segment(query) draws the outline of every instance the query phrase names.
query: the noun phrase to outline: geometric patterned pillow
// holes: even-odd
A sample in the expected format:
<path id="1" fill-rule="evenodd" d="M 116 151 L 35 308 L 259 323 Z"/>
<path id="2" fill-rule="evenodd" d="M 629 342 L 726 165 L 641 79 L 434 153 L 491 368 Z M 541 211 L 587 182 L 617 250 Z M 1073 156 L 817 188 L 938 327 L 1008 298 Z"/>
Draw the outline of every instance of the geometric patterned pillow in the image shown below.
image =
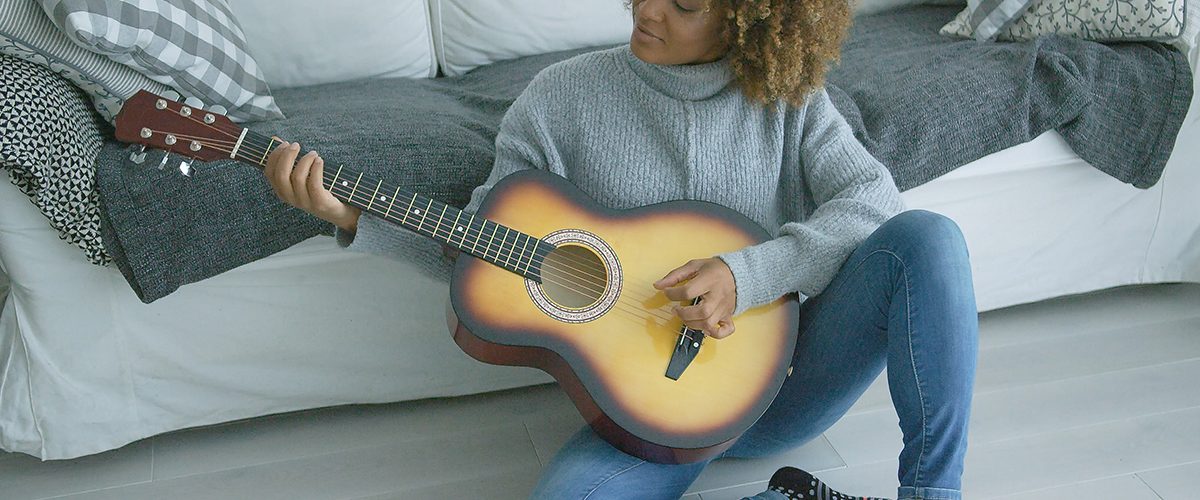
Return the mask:
<path id="1" fill-rule="evenodd" d="M 942 28 L 941 34 L 974 38 L 980 40 L 1021 41 L 1030 40 L 1044 34 L 1056 34 L 1103 42 L 1114 41 L 1154 41 L 1171 42 L 1183 34 L 1186 11 L 1186 0 L 980 0 L 972 2 L 952 21 Z"/>
<path id="2" fill-rule="evenodd" d="M 111 122 L 125 100 L 141 89 L 160 94 L 170 91 L 170 87 L 154 81 L 131 68 L 102 55 L 86 50 L 70 41 L 49 19 L 36 0 L 0 0 L 0 54 L 16 57 L 42 65 L 65 77 L 89 94 L 97 111 L 107 120 Z"/>
<path id="3" fill-rule="evenodd" d="M 226 0 L 39 0 L 46 15 L 76 44 L 140 71 L 149 78 L 177 89 L 195 105 L 223 109 L 228 116 L 237 121 L 265 120 L 283 117 L 256 62 L 247 51 L 244 34 L 232 15 Z"/>
<path id="4" fill-rule="evenodd" d="M 93 109 L 88 98 L 80 89 L 45 66 L 14 57 L 0 55 L 0 149 L 0 167 L 9 171 L 10 181 L 28 196 L 64 240 L 83 249 L 89 262 L 104 266 L 112 260 L 102 245 L 97 193 L 94 187 L 95 161 L 103 140 L 100 126 L 107 126 Z"/>

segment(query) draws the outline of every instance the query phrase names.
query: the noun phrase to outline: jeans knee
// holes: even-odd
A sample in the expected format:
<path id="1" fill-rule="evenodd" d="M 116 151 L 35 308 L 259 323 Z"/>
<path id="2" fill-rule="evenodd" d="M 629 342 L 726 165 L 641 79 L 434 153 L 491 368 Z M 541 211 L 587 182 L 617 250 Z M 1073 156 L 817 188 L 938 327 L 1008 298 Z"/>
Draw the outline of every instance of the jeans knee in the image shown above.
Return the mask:
<path id="1" fill-rule="evenodd" d="M 900 245 L 917 256 L 923 256 L 942 265 L 966 264 L 969 259 L 966 241 L 957 223 L 948 217 L 934 212 L 923 210 L 910 210 L 895 216 L 885 224 L 897 240 L 906 244 Z"/>

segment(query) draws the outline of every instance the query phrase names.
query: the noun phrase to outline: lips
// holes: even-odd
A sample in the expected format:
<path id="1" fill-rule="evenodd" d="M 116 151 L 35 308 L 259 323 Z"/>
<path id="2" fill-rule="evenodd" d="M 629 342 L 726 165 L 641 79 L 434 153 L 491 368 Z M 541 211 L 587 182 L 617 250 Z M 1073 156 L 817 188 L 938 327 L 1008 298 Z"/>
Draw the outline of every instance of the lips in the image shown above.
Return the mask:
<path id="1" fill-rule="evenodd" d="M 647 35 L 660 41 L 665 41 L 661 37 L 657 35 L 640 24 L 636 25 L 636 29 Z"/>

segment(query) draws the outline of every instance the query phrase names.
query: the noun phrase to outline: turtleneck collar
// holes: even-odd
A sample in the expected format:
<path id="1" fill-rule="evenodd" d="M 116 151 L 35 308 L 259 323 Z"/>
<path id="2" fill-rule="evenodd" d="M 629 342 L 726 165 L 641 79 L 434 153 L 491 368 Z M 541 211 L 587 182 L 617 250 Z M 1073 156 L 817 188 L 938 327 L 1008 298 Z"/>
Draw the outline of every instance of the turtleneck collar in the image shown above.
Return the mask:
<path id="1" fill-rule="evenodd" d="M 715 95 L 729 85 L 733 78 L 727 57 L 713 62 L 693 65 L 661 65 L 644 62 L 635 55 L 627 44 L 621 50 L 633 73 L 654 89 L 674 99 L 695 101 L 707 99 Z"/>

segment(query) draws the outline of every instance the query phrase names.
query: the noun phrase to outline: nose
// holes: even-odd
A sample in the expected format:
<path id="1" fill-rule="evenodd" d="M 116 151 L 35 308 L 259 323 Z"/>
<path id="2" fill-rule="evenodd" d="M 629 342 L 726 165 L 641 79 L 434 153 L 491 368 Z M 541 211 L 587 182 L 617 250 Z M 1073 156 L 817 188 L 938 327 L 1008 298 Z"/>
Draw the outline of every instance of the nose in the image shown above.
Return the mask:
<path id="1" fill-rule="evenodd" d="M 637 20 L 643 20 L 657 22 L 663 21 L 663 15 L 667 4 L 674 0 L 640 0 L 635 3 L 635 12 Z"/>

